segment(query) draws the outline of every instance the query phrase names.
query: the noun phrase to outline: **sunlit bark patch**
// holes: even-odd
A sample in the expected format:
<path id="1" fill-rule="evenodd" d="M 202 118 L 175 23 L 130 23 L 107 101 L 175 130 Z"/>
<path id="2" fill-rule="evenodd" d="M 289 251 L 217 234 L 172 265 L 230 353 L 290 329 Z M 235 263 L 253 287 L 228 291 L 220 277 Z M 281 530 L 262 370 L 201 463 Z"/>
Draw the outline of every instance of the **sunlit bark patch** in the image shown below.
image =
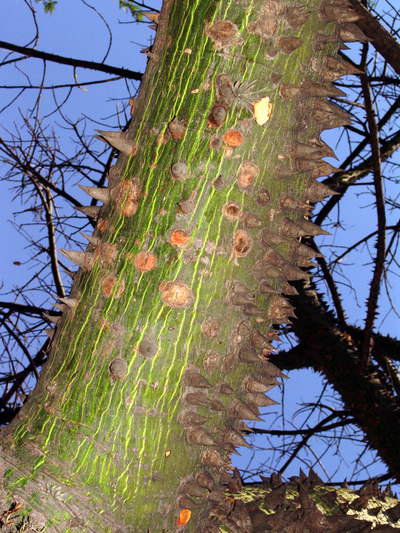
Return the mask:
<path id="1" fill-rule="evenodd" d="M 191 511 L 188 509 L 182 509 L 179 515 L 177 524 L 178 526 L 179 527 L 185 525 L 190 520 L 191 516 Z"/>
<path id="2" fill-rule="evenodd" d="M 227 130 L 225 134 L 224 135 L 223 139 L 226 144 L 231 147 L 236 147 L 240 146 L 243 142 L 244 138 L 241 132 L 237 130 Z"/>
<path id="3" fill-rule="evenodd" d="M 179 229 L 177 230 L 172 232 L 170 236 L 170 241 L 171 245 L 177 248 L 181 248 L 185 246 L 190 238 L 184 230 Z"/>
<path id="4" fill-rule="evenodd" d="M 169 307 L 176 308 L 186 308 L 193 304 L 194 300 L 194 295 L 192 291 L 188 285 L 184 283 L 176 281 L 169 281 L 167 282 L 161 282 L 159 285 L 159 289 L 161 292 L 161 297 L 164 304 Z"/>
<path id="5" fill-rule="evenodd" d="M 101 281 L 102 292 L 104 296 L 108 298 L 111 297 L 115 286 L 117 284 L 118 278 L 113 274 L 107 274 Z"/>
<path id="6" fill-rule="evenodd" d="M 260 101 L 254 102 L 253 101 L 254 117 L 256 121 L 259 125 L 264 125 L 269 119 L 271 115 L 272 111 L 272 104 L 270 101 L 269 97 L 264 97 Z"/>
<path id="7" fill-rule="evenodd" d="M 138 253 L 135 259 L 135 267 L 139 270 L 143 272 L 147 272 L 153 269 L 155 266 L 157 262 L 157 258 L 156 257 L 152 252 L 143 251 Z"/>

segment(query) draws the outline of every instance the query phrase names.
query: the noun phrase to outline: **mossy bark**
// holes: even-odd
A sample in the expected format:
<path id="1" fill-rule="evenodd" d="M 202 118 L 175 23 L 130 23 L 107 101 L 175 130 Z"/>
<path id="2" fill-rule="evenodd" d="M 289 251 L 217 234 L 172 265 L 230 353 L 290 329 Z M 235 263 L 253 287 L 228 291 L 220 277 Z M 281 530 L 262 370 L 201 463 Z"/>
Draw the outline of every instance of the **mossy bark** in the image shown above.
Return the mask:
<path id="1" fill-rule="evenodd" d="M 299 237 L 318 233 L 303 217 L 309 212 L 306 202 L 324 195 L 313 180 L 332 171 L 321 159 L 332 152 L 320 139 L 321 130 L 349 122 L 339 108 L 326 102 L 326 96 L 338 94 L 330 82 L 350 70 L 333 59 L 338 40 L 329 5 L 318 0 L 291 3 L 260 1 L 165 1 L 128 138 L 103 136 L 132 156 L 121 155 L 116 166 L 110 170 L 108 190 L 88 193 L 101 196 L 105 203 L 86 254 L 69 255 L 81 266 L 55 335 L 48 363 L 33 394 L 3 438 L 3 495 L 6 502 L 23 501 L 36 520 L 50 531 L 115 532 L 155 532 L 179 530 L 214 531 L 218 523 L 228 520 L 234 504 L 224 496 L 229 455 L 242 440 L 243 419 L 256 420 L 261 408 L 271 403 L 263 394 L 280 374 L 266 359 L 271 350 L 271 324 L 284 322 L 292 310 L 279 295 L 290 279 L 301 278 L 307 252 L 299 249 Z M 345 23 L 353 13 L 339 16 Z"/>

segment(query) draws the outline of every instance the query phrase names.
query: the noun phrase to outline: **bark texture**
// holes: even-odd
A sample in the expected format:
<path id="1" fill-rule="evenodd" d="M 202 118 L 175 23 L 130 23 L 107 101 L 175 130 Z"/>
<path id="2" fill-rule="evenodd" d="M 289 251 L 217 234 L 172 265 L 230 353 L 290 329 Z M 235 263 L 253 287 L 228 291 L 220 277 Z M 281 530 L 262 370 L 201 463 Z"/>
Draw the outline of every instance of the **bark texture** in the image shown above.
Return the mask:
<path id="1" fill-rule="evenodd" d="M 325 233 L 307 220 L 310 204 L 330 194 L 316 179 L 337 170 L 321 159 L 334 153 L 320 138 L 321 131 L 349 123 L 349 117 L 326 97 L 342 95 L 331 83 L 354 69 L 334 56 L 342 35 L 350 36 L 356 15 L 346 3 L 264 1 L 165 0 L 154 46 L 148 52 L 149 62 L 128 135 L 99 131 L 102 138 L 122 153 L 110 172 L 108 189 L 84 189 L 104 204 L 97 216 L 97 226 L 86 252 L 63 251 L 79 268 L 69 300 L 61 300 L 63 315 L 57 325 L 49 360 L 34 393 L 4 435 L 1 458 L 5 509 L 20 501 L 37 525 L 51 532 L 106 532 L 217 531 L 220 525 L 234 532 L 251 532 L 249 517 L 235 514 L 240 506 L 224 492 L 230 482 L 230 456 L 244 441 L 245 420 L 259 420 L 260 410 L 275 402 L 263 394 L 276 385 L 283 374 L 267 360 L 276 336 L 270 326 L 287 322 L 294 310 L 282 295 L 291 293 L 288 281 L 309 277 L 300 267 L 307 267 L 314 252 L 301 244 L 300 237 Z"/>

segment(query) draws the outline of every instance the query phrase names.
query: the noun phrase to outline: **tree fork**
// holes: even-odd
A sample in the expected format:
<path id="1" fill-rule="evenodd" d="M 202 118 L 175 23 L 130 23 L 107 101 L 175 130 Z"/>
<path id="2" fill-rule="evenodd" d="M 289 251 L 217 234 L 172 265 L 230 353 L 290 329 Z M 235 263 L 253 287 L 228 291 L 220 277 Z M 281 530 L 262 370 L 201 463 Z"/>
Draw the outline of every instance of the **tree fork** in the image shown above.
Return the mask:
<path id="1" fill-rule="evenodd" d="M 346 3 L 332 4 L 316 0 L 293 4 L 257 0 L 251 2 L 166 0 L 160 17 L 156 37 L 128 135 L 100 132 L 104 140 L 122 152 L 116 165 L 110 169 L 108 189 L 85 188 L 89 195 L 104 202 L 86 252 L 62 251 L 79 266 L 70 297 L 59 306 L 63 310 L 45 369 L 33 394 L 5 433 L 2 453 L 3 495 L 6 502 L 21 501 L 36 523 L 50 531 L 114 532 L 179 531 L 217 531 L 219 523 L 248 533 L 252 526 L 247 516 L 238 515 L 234 500 L 225 496 L 231 453 L 245 443 L 242 433 L 247 427 L 243 420 L 259 420 L 260 408 L 276 403 L 264 395 L 283 374 L 267 360 L 276 336 L 270 325 L 287 323 L 294 310 L 281 294 L 291 292 L 287 282 L 309 276 L 298 267 L 308 266 L 310 250 L 299 243 L 301 237 L 325 232 L 307 220 L 312 203 L 330 194 L 316 179 L 337 170 L 322 159 L 334 153 L 320 138 L 321 131 L 349 123 L 348 115 L 326 98 L 342 94 L 331 83 L 355 69 L 334 57 L 340 40 L 340 29 L 346 26 L 348 36 L 356 16 Z"/>

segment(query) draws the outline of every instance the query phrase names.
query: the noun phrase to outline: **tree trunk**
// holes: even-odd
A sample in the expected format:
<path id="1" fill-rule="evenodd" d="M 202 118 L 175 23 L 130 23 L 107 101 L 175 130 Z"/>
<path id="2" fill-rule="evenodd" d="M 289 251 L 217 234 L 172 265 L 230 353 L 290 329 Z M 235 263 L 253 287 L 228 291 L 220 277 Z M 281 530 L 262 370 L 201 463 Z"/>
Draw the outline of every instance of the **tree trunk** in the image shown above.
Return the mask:
<path id="1" fill-rule="evenodd" d="M 355 18 L 351 9 L 317 0 L 293 3 L 261 1 L 165 0 L 154 44 L 128 136 L 102 133 L 103 138 L 123 152 L 110 172 L 108 189 L 86 191 L 104 202 L 86 253 L 65 253 L 81 267 L 75 277 L 70 299 L 63 302 L 63 316 L 57 325 L 49 359 L 37 387 L 15 421 L 5 431 L 2 443 L 3 494 L 8 508 L 19 501 L 38 528 L 47 525 L 47 531 L 118 532 L 174 531 L 187 521 L 184 531 L 216 531 L 220 522 L 237 531 L 252 531 L 247 518 L 235 517 L 233 500 L 224 495 L 231 455 L 237 445 L 244 445 L 242 419 L 258 421 L 259 409 L 274 403 L 262 394 L 275 385 L 280 372 L 267 361 L 274 335 L 269 326 L 286 322 L 293 310 L 279 294 L 289 292 L 287 281 L 307 276 L 298 267 L 309 263 L 309 250 L 299 245 L 300 237 L 322 232 L 306 220 L 308 204 L 328 194 L 314 179 L 331 173 L 333 168 L 321 159 L 333 153 L 319 138 L 322 130 L 350 123 L 346 114 L 325 97 L 343 94 L 330 84 L 353 68 L 333 58 L 345 26 Z"/>

